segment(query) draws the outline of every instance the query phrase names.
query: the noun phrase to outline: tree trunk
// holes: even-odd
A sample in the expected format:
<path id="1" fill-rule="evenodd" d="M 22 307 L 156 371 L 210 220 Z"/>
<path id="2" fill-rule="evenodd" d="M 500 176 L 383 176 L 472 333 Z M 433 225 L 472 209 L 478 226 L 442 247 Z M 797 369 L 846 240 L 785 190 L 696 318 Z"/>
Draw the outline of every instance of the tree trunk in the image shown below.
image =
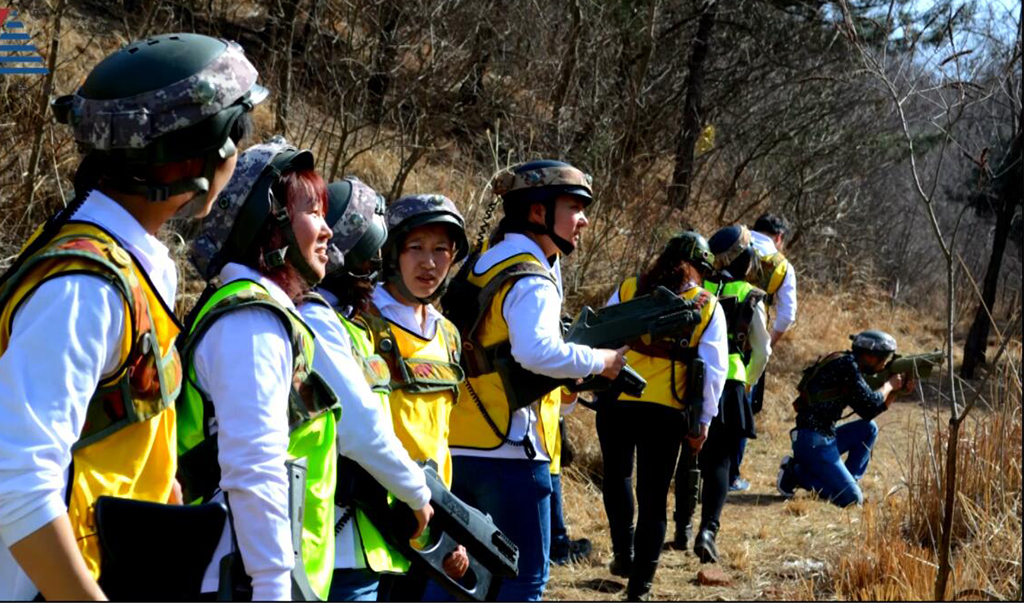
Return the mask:
<path id="1" fill-rule="evenodd" d="M 377 46 L 375 48 L 371 74 L 367 81 L 368 103 L 367 107 L 369 116 L 375 123 L 379 123 L 383 116 L 385 98 L 391 82 L 391 71 L 397 56 L 397 49 L 396 38 L 402 10 L 399 4 L 389 0 L 383 3 L 379 12 L 378 26 L 379 26 Z"/>
<path id="2" fill-rule="evenodd" d="M 1013 218 L 1021 201 L 1021 178 L 1019 170 L 1015 171 L 1011 167 L 1014 161 L 1019 161 L 1022 153 L 1022 136 L 1019 130 L 1001 166 L 1001 181 L 997 187 L 1002 204 L 996 218 L 996 224 L 991 253 L 983 285 L 982 299 L 977 308 L 974 319 L 964 345 L 963 360 L 960 373 L 962 378 L 973 379 L 977 367 L 984 364 L 991 323 L 990 314 L 994 315 L 994 309 L 1003 257 L 1012 226 Z"/>
<path id="3" fill-rule="evenodd" d="M 283 31 L 285 40 L 283 60 L 280 64 L 279 82 L 280 90 L 275 110 L 275 131 L 287 136 L 287 126 L 291 93 L 293 44 L 295 32 L 295 25 L 298 7 L 298 0 L 280 0 L 281 11 L 279 15 L 280 21 L 278 25 L 279 31 Z"/>
<path id="4" fill-rule="evenodd" d="M 682 122 L 675 154 L 675 164 L 668 192 L 668 204 L 684 211 L 690 199 L 690 188 L 693 177 L 693 169 L 695 145 L 702 129 L 702 105 L 703 81 L 710 47 L 712 30 L 717 16 L 717 5 L 715 0 L 706 0 L 703 6 L 696 33 L 694 38 L 689 62 Z"/>
<path id="5" fill-rule="evenodd" d="M 566 52 L 561 65 L 558 79 L 555 84 L 552 100 L 552 121 L 555 125 L 557 131 L 561 131 L 560 115 L 570 89 L 570 83 L 574 75 L 577 63 L 578 47 L 582 16 L 582 9 L 579 0 L 572 0 L 570 4 L 571 20 L 569 39 L 566 45 Z"/>
<path id="6" fill-rule="evenodd" d="M 38 119 L 36 125 L 25 184 L 26 190 L 25 195 L 27 212 L 31 212 L 34 199 L 36 174 L 42 149 L 42 139 L 46 127 L 50 122 L 49 111 L 48 107 L 54 79 L 59 48 L 61 29 L 61 21 L 67 3 L 66 0 L 60 0 L 55 9 L 55 18 L 47 65 L 48 72 L 45 77 L 40 95 Z"/>

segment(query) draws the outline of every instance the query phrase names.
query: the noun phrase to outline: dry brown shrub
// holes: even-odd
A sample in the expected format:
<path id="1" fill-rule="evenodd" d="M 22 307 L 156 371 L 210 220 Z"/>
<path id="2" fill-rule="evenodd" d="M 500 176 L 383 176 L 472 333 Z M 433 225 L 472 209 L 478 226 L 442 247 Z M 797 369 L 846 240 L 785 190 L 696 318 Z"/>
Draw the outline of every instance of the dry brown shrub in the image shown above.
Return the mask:
<path id="1" fill-rule="evenodd" d="M 996 409 L 980 411 L 962 427 L 958 464 L 957 505 L 953 523 L 953 575 L 947 596 L 956 599 L 1020 600 L 1022 557 L 1021 501 L 1021 389 L 1018 371 L 1006 364 L 991 385 L 991 399 L 997 400 Z M 862 540 L 854 549 L 843 553 L 832 576 L 834 592 L 839 598 L 862 600 L 928 599 L 933 595 L 936 570 L 935 553 L 941 528 L 945 482 L 946 419 L 949 413 L 937 413 L 930 444 L 923 444 L 912 454 L 905 481 L 905 493 L 892 492 L 879 506 L 865 506 Z"/>

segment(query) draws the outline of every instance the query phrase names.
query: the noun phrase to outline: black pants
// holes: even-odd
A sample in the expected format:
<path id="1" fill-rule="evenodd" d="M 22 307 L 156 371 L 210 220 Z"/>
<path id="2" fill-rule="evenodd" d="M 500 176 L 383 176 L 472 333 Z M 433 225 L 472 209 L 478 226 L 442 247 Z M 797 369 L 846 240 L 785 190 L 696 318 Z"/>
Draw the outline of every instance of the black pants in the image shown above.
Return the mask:
<path id="1" fill-rule="evenodd" d="M 634 567 L 657 563 L 665 538 L 667 522 L 667 496 L 682 438 L 686 431 L 686 419 L 680 411 L 655 403 L 624 401 L 607 401 L 598 409 L 596 423 L 604 462 L 603 497 L 611 534 L 613 553 L 617 555 L 633 554 Z M 637 464 L 637 481 L 636 494 L 639 511 L 634 535 L 634 502 L 632 488 L 632 471 L 635 451 Z"/>
<path id="2" fill-rule="evenodd" d="M 726 384 L 720 404 L 720 414 L 712 420 L 707 438 L 699 454 L 699 466 L 703 483 L 701 498 L 701 528 L 718 529 L 721 513 L 728 493 L 729 473 L 733 455 L 739 445 L 740 438 L 747 434 L 745 424 L 739 409 L 746 404 L 744 387 L 741 382 L 729 380 Z M 693 511 L 683 504 L 688 498 L 686 474 L 687 464 L 681 457 L 675 483 L 676 505 L 674 519 L 679 526 L 689 522 Z M 684 447 L 682 454 L 689 455 L 688 447 Z M 723 414 L 727 420 L 722 420 Z"/>

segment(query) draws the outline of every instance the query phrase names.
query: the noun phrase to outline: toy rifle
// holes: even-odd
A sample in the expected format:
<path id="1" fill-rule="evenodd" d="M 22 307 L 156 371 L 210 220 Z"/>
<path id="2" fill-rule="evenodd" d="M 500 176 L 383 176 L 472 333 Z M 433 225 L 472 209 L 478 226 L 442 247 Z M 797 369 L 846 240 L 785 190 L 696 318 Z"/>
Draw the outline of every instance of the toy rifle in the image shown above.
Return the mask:
<path id="1" fill-rule="evenodd" d="M 639 340 L 646 344 L 662 339 L 683 336 L 700 323 L 701 314 L 692 301 L 685 300 L 664 287 L 659 286 L 652 293 L 596 310 L 585 305 L 565 334 L 564 341 L 596 348 L 615 349 Z M 573 392 L 616 390 L 638 398 L 646 386 L 646 381 L 630 367 L 624 367 L 615 381 L 599 376 L 591 376 L 579 383 L 574 379 L 557 379 L 536 374 L 521 366 L 507 353 L 498 353 L 493 362 L 501 378 L 512 411 L 529 405 L 541 397 L 561 386 Z"/>
<path id="2" fill-rule="evenodd" d="M 307 461 L 304 457 L 285 461 L 288 477 L 288 506 L 294 561 L 291 576 L 292 593 L 291 601 L 321 601 L 309 583 L 302 554 L 302 540 L 305 506 L 307 471 Z M 251 579 L 245 572 L 236 537 L 233 533 L 232 551 L 221 559 L 219 567 L 219 587 L 217 595 L 217 601 L 229 601 L 252 600 L 252 590 Z"/>
<path id="3" fill-rule="evenodd" d="M 928 378 L 934 369 L 943 364 L 943 354 L 940 350 L 935 352 L 903 356 L 895 355 L 885 366 L 882 370 L 874 374 L 864 375 L 864 380 L 871 388 L 876 390 L 894 375 L 901 374 L 908 378 Z"/>
<path id="4" fill-rule="evenodd" d="M 696 357 L 688 364 L 686 389 L 683 399 L 684 409 L 688 422 L 688 436 L 697 438 L 701 432 L 700 419 L 703 407 L 704 361 L 700 358 Z M 687 495 L 685 517 L 691 518 L 699 503 L 700 474 L 698 459 L 699 453 L 689 449 L 689 443 L 684 440 L 683 445 L 690 454 L 682 454 L 680 462 L 686 462 Z"/>
<path id="5" fill-rule="evenodd" d="M 339 479 L 337 499 L 347 505 L 354 503 L 380 531 L 385 540 L 451 594 L 461 600 L 485 601 L 496 597 L 503 578 L 515 578 L 518 573 L 518 547 L 497 528 L 489 516 L 462 501 L 447 489 L 437 472 L 436 465 L 432 460 L 423 465 L 434 514 L 426 530 L 427 544 L 411 543 L 410 538 L 415 532 L 417 523 L 411 507 L 398 501 L 389 502 L 387 491 L 365 469 L 343 455 L 339 460 Z M 443 560 L 461 544 L 465 547 L 469 560 L 469 569 L 461 579 L 455 581 L 443 570 Z"/>

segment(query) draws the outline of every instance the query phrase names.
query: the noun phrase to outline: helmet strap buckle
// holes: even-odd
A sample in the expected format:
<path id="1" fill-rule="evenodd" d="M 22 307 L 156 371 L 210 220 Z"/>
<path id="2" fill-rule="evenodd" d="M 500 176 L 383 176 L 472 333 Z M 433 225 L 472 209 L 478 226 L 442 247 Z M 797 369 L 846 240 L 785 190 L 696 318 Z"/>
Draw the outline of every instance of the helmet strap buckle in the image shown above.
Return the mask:
<path id="1" fill-rule="evenodd" d="M 264 261 L 269 268 L 277 268 L 285 266 L 285 260 L 289 246 L 286 246 L 281 248 L 264 253 Z"/>

